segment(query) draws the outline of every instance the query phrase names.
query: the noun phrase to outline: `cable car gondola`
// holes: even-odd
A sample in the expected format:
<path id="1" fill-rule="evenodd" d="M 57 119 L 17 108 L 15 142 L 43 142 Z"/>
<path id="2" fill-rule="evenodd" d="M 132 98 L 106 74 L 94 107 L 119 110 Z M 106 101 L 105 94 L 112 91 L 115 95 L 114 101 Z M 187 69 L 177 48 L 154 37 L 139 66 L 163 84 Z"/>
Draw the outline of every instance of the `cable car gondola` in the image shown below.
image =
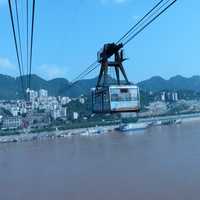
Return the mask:
<path id="1" fill-rule="evenodd" d="M 147 13 L 134 25 L 115 43 L 109 43 L 104 45 L 103 49 L 98 52 L 98 59 L 87 68 L 78 76 L 73 80 L 71 87 L 77 83 L 80 80 L 89 74 L 97 68 L 101 63 L 101 68 L 99 76 L 97 83 L 96 88 L 92 89 L 92 109 L 94 113 L 132 112 L 140 112 L 140 95 L 139 88 L 129 82 L 122 64 L 124 60 L 123 51 L 123 47 L 125 46 L 137 36 L 164 13 L 172 6 L 178 1 L 176 0 L 161 0 Z M 116 75 L 115 83 L 108 83 L 109 76 L 108 75 L 108 69 L 113 67 Z M 120 74 L 122 74 L 124 81 L 120 81 Z M 113 57 L 113 62 L 108 60 Z"/>
<path id="2" fill-rule="evenodd" d="M 118 45 L 114 43 L 110 43 L 104 45 L 103 49 L 98 53 L 98 61 L 101 65 L 101 68 L 97 83 L 96 88 L 92 89 L 92 103 L 93 113 L 107 113 L 130 112 L 139 112 L 140 108 L 140 95 L 139 88 L 135 85 L 134 85 L 129 82 L 122 64 L 124 60 L 123 51 L 122 49 L 123 45 L 121 44 Z M 109 79 L 111 79 L 108 74 L 108 69 L 112 67 L 115 69 L 116 79 L 114 79 L 114 83 L 109 83 Z M 120 74 L 122 74 L 124 81 L 120 80 Z M 110 57 L 114 57 L 114 61 L 109 61 Z"/>

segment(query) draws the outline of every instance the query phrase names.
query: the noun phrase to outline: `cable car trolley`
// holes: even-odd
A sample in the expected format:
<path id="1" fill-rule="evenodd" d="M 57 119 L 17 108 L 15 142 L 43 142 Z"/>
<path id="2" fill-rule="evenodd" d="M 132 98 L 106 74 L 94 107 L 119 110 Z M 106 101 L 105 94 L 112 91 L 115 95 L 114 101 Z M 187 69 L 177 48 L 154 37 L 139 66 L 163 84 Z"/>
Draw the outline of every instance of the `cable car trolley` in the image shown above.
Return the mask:
<path id="1" fill-rule="evenodd" d="M 140 95 L 139 88 L 135 85 L 131 84 L 128 79 L 125 71 L 123 66 L 123 62 L 125 61 L 123 53 L 123 44 L 108 43 L 104 45 L 103 49 L 98 52 L 98 61 L 101 65 L 100 73 L 97 82 L 96 88 L 92 89 L 92 107 L 94 113 L 108 113 L 129 112 L 139 112 L 140 108 Z M 111 77 L 109 74 L 109 69 L 113 68 L 115 72 L 115 77 Z M 123 80 L 120 78 L 123 77 Z"/>
<path id="2" fill-rule="evenodd" d="M 140 95 L 139 88 L 135 85 L 131 84 L 128 80 L 126 73 L 123 66 L 124 58 L 123 48 L 150 25 L 156 20 L 172 6 L 178 1 L 176 0 L 159 0 L 152 9 L 148 12 L 134 25 L 115 43 L 108 43 L 104 45 L 102 49 L 98 53 L 98 59 L 93 63 L 77 77 L 73 80 L 71 87 L 77 83 L 80 79 L 86 76 L 97 68 L 100 63 L 101 67 L 96 87 L 92 91 L 92 109 L 94 113 L 105 113 L 128 112 L 140 112 Z M 114 73 L 115 78 L 113 78 L 108 74 L 111 69 Z"/>

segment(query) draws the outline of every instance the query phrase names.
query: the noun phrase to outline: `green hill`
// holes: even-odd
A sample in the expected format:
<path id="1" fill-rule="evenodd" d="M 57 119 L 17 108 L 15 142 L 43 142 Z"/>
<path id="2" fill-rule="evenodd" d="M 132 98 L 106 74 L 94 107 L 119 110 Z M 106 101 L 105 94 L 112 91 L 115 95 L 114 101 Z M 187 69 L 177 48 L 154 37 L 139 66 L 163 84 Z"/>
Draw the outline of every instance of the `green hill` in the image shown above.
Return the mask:
<path id="1" fill-rule="evenodd" d="M 48 81 L 36 75 L 32 75 L 32 79 L 31 86 L 32 84 L 32 89 L 37 91 L 40 89 L 44 89 L 48 90 L 50 96 L 64 96 L 75 97 L 79 96 L 83 94 L 86 95 L 90 93 L 91 88 L 95 87 L 97 80 L 97 78 L 82 80 L 78 81 L 72 88 L 70 82 L 66 79 L 62 78 L 58 78 Z M 164 90 L 188 90 L 198 92 L 200 92 L 200 76 L 194 76 L 190 78 L 186 78 L 182 76 L 175 76 L 167 80 L 158 76 L 156 76 L 141 82 L 137 84 L 141 90 L 145 91 L 149 91 L 156 92 Z M 0 99 L 5 100 L 18 99 L 23 97 L 21 87 L 21 81 L 19 77 L 15 78 L 8 76 L 0 74 Z M 27 78 L 25 75 L 22 79 L 26 82 Z"/>

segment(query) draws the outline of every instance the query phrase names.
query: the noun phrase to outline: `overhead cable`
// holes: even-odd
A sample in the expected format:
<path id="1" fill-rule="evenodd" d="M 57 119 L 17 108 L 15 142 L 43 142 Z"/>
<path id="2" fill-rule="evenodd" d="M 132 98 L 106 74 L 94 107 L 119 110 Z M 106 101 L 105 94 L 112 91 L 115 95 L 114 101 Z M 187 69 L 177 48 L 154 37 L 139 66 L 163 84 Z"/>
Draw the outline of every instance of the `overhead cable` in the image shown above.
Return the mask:
<path id="1" fill-rule="evenodd" d="M 31 32 L 31 40 L 30 49 L 30 53 L 29 68 L 29 87 L 31 90 L 31 81 L 32 65 L 33 49 L 33 44 L 34 30 L 35 14 L 35 0 L 33 0 L 32 11 L 32 17 Z"/>
<path id="2" fill-rule="evenodd" d="M 133 39 L 146 28 L 151 24 L 161 15 L 165 12 L 174 4 L 176 4 L 174 3 L 178 0 L 175 0 L 172 2 L 159 13 L 154 17 L 152 18 L 154 19 L 152 19 L 141 28 L 135 33 L 126 41 L 122 44 L 125 46 L 127 44 Z"/>
<path id="3" fill-rule="evenodd" d="M 19 55 L 18 42 L 17 44 L 16 32 L 15 27 L 13 14 L 11 0 L 8 0 L 9 10 L 11 21 L 13 33 L 15 47 L 17 59 L 18 64 L 19 72 L 21 83 L 21 85 L 23 93 L 24 93 L 24 86 L 22 74 L 21 64 Z"/>
<path id="4" fill-rule="evenodd" d="M 123 37 L 119 39 L 116 43 L 117 44 L 121 43 L 121 42 L 130 32 L 131 34 L 131 30 L 132 32 L 142 21 L 152 13 L 152 11 L 153 11 L 165 0 L 162 0 L 160 1 L 146 14 L 132 27 L 129 31 L 122 36 Z"/>

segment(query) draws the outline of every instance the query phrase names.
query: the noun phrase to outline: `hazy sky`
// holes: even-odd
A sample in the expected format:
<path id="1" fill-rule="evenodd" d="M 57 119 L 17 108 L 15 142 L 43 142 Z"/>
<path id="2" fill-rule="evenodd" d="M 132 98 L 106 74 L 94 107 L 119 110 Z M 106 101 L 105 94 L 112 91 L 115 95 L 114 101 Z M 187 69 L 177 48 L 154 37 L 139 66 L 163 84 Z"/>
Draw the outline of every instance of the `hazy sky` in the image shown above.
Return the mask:
<path id="1" fill-rule="evenodd" d="M 126 31 L 158 1 L 154 0 L 61 0 L 36 0 L 36 16 L 33 65 L 33 72 L 47 79 L 58 77 L 63 77 L 71 80 L 91 63 L 96 59 L 96 54 L 105 42 L 113 42 L 120 38 Z M 126 47 L 125 51 L 128 58 L 125 65 L 130 80 L 137 82 L 155 75 L 159 75 L 168 78 L 175 75 L 180 74 L 187 77 L 200 74 L 200 29 L 199 25 L 200 15 L 200 1 L 196 0 L 179 0 L 168 12 L 163 15 L 152 25 L 130 43 Z M 18 75 L 16 58 L 8 9 L 7 0 L 0 0 L 0 73 L 17 76 Z M 21 23 L 24 24 L 25 20 L 25 0 L 19 0 Z M 98 71 L 89 76 L 96 76 Z M 26 35 L 22 35 L 23 40 Z"/>

